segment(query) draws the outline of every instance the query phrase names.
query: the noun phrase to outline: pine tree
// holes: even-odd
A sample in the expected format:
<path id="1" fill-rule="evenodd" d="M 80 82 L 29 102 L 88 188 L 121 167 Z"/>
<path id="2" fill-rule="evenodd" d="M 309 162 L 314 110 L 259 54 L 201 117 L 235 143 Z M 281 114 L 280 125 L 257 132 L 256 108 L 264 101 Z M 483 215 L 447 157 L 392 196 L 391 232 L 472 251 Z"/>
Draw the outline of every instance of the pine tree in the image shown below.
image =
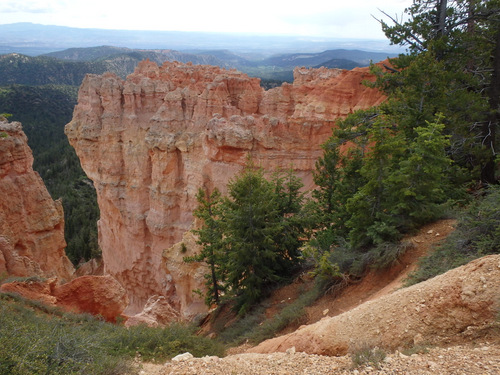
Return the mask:
<path id="1" fill-rule="evenodd" d="M 228 192 L 229 196 L 225 203 L 226 223 L 226 233 L 229 247 L 228 258 L 228 282 L 233 293 L 236 297 L 236 307 L 240 313 L 244 313 L 263 296 L 266 288 L 271 284 L 280 280 L 275 268 L 279 255 L 276 249 L 275 240 L 283 228 L 273 184 L 266 180 L 261 169 L 254 170 L 252 165 L 247 165 L 241 175 L 231 181 L 228 186 Z"/>
<path id="2" fill-rule="evenodd" d="M 209 273 L 205 275 L 207 291 L 205 298 L 205 303 L 210 307 L 212 304 L 219 305 L 221 301 L 221 296 L 226 290 L 226 263 L 225 259 L 226 255 L 226 251 L 224 239 L 224 228 L 222 198 L 218 189 L 215 189 L 210 195 L 200 188 L 197 194 L 198 207 L 193 213 L 194 216 L 202 220 L 203 224 L 201 228 L 192 231 L 199 236 L 197 243 L 203 246 L 199 254 L 191 257 L 185 257 L 183 261 L 190 262 L 205 262 L 209 268 Z"/>
<path id="3" fill-rule="evenodd" d="M 278 211 L 278 215 L 281 222 L 281 228 L 274 240 L 276 251 L 278 254 L 275 265 L 275 272 L 280 276 L 286 277 L 292 273 L 297 266 L 301 257 L 300 248 L 305 239 L 309 236 L 308 229 L 311 226 L 309 217 L 303 213 L 304 199 L 304 193 L 300 192 L 303 185 L 302 181 L 294 174 L 293 170 L 290 169 L 286 171 L 280 170 L 274 173 L 272 177 L 271 182 L 274 188 L 274 193 Z"/>
<path id="4" fill-rule="evenodd" d="M 270 180 L 266 179 L 263 170 L 254 166 L 250 159 L 243 171 L 228 183 L 228 197 L 222 197 L 217 189 L 209 197 L 201 188 L 198 193 L 198 207 L 193 214 L 203 221 L 202 227 L 195 231 L 203 248 L 196 256 L 184 258 L 188 262 L 198 261 L 207 263 L 210 271 L 206 276 L 207 293 L 206 298 L 207 304 L 222 304 L 222 296 L 226 300 L 232 299 L 236 310 L 243 315 L 268 292 L 274 284 L 290 276 L 299 264 L 301 253 L 299 249 L 307 237 L 308 219 L 302 212 L 304 194 L 300 191 L 303 183 L 290 171 L 277 171 Z"/>
<path id="5" fill-rule="evenodd" d="M 469 168 L 475 177 L 489 184 L 498 182 L 495 175 L 497 166 L 495 162 L 498 146 L 498 141 L 496 135 L 500 121 L 500 0 L 481 1 L 475 0 L 414 0 L 412 5 L 404 11 L 409 19 L 404 21 L 389 17 L 392 25 L 380 20 L 383 29 L 392 43 L 408 46 L 410 54 L 399 58 L 395 63 L 400 72 L 391 77 L 384 77 L 384 87 L 393 93 L 399 91 L 406 92 L 405 78 L 409 69 L 417 77 L 428 78 L 429 83 L 422 92 L 422 108 L 427 107 L 427 112 L 433 116 L 440 111 L 445 115 L 445 123 L 448 134 L 452 135 L 450 151 L 454 153 L 454 160 L 461 165 Z M 411 80 L 406 82 L 409 87 L 415 86 Z M 440 98 L 432 95 L 441 92 Z M 412 67 L 417 61 L 417 66 Z"/>
<path id="6" fill-rule="evenodd" d="M 447 194 L 451 189 L 443 176 L 452 161 L 446 156 L 445 149 L 449 142 L 448 137 L 442 134 L 444 126 L 440 121 L 441 117 L 437 117 L 435 122 L 416 127 L 414 137 L 407 137 L 403 129 L 387 125 L 388 119 L 381 116 L 368 131 L 372 145 L 371 151 L 366 155 L 362 166 L 359 171 L 366 181 L 346 203 L 350 217 L 347 223 L 349 229 L 349 238 L 354 247 L 358 247 L 398 240 L 401 235 L 438 217 L 440 212 L 439 208 L 447 199 Z"/>

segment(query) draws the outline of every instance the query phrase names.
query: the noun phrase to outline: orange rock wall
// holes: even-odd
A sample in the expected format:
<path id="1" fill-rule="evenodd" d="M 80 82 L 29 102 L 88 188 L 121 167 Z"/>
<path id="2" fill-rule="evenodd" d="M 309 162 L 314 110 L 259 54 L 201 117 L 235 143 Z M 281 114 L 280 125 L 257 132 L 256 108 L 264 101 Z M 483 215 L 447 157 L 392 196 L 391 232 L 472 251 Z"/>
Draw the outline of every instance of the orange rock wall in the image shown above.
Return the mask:
<path id="1" fill-rule="evenodd" d="M 21 282 L 16 281 L 0 285 L 0 291 L 19 294 L 25 298 L 42 302 L 47 305 L 60 307 L 67 311 L 78 313 L 88 313 L 101 316 L 108 321 L 115 322 L 122 317 L 122 313 L 128 304 L 127 294 L 123 287 L 112 277 L 108 275 L 102 276 L 87 276 L 76 277 L 69 282 L 59 285 L 57 277 L 52 278 L 40 281 L 32 280 Z"/>
<path id="2" fill-rule="evenodd" d="M 184 298 L 186 277 L 199 271 L 176 261 L 177 266 L 162 266 L 162 252 L 177 243 L 192 225 L 198 187 L 226 189 L 226 183 L 243 167 L 247 154 L 251 155 L 255 163 L 269 169 L 292 167 L 303 180 L 307 188 L 313 187 L 312 172 L 316 160 L 322 154 L 320 146 L 330 135 L 335 120 L 358 109 L 370 107 L 384 101 L 381 93 L 360 84 L 370 76 L 367 69 L 348 71 L 333 69 L 295 69 L 295 82 L 265 92 L 259 85 L 259 80 L 233 70 L 229 71 L 215 67 L 165 62 L 161 67 L 144 60 L 125 81 L 110 73 L 87 76 L 82 84 L 72 121 L 66 126 L 66 134 L 75 149 L 88 176 L 95 182 L 101 214 L 99 224 L 99 238 L 106 272 L 116 277 L 128 292 L 130 303 L 127 314 L 139 313 L 151 295 L 165 296 L 186 320 L 199 313 L 200 299 Z M 192 288 L 201 287 L 200 280 L 192 283 Z"/>
<path id="3" fill-rule="evenodd" d="M 66 245 L 64 238 L 64 219 L 61 201 L 52 200 L 42 180 L 36 172 L 32 170 L 33 157 L 20 123 L 16 122 L 9 123 L 2 118 L 0 122 L 0 151 L 0 275 L 21 276 L 30 276 L 37 275 L 47 277 L 56 276 L 63 280 L 69 280 L 75 270 L 64 252 Z"/>

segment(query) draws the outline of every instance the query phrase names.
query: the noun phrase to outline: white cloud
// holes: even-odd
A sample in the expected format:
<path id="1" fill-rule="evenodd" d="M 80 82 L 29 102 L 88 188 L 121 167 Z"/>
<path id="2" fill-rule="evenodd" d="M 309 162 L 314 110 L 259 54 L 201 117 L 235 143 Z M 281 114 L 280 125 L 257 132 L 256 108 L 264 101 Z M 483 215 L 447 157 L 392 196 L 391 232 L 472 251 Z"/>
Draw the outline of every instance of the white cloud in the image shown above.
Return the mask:
<path id="1" fill-rule="evenodd" d="M 313 35 L 329 37 L 384 38 L 379 25 L 372 15 L 382 16 L 377 7 L 390 14 L 401 13 L 413 0 L 352 0 L 348 1 L 300 0 L 254 0 L 246 2 L 239 2 L 232 0 L 189 0 L 142 0 L 138 2 L 132 2 L 120 0 L 0 0 L 0 23 L 29 22 L 79 27 L 117 29 L 234 32 L 246 32 L 280 34 Z M 3 13 L 10 14 L 2 17 Z"/>
<path id="2" fill-rule="evenodd" d="M 49 13 L 56 12 L 62 9 L 63 4 L 64 5 L 65 1 L 57 0 L 21 0 L 23 1 L 15 0 L 1 0 L 0 5 L 0 13 L 26 13 L 30 14 Z"/>

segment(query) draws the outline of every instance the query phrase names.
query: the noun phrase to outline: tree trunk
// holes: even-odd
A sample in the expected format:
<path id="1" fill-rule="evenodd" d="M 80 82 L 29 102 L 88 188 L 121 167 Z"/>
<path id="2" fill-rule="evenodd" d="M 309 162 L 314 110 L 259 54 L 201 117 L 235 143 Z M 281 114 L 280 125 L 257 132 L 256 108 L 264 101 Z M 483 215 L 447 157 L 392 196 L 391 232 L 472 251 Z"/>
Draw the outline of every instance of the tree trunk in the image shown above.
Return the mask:
<path id="1" fill-rule="evenodd" d="M 495 147 L 496 135 L 496 130 L 500 122 L 500 23 L 497 23 L 496 37 L 495 42 L 495 48 L 493 52 L 493 69 L 489 91 L 489 100 L 490 114 L 488 120 L 483 127 L 483 144 L 491 152 L 490 157 L 482 169 L 481 178 L 482 181 L 489 184 L 495 184 L 499 182 L 495 179 L 496 162 L 495 164 L 496 151 Z"/>
<path id="2" fill-rule="evenodd" d="M 438 38 L 442 37 L 446 32 L 446 20 L 447 4 L 447 0 L 436 0 L 438 1 L 437 6 L 438 9 L 436 31 L 437 31 L 436 36 Z"/>

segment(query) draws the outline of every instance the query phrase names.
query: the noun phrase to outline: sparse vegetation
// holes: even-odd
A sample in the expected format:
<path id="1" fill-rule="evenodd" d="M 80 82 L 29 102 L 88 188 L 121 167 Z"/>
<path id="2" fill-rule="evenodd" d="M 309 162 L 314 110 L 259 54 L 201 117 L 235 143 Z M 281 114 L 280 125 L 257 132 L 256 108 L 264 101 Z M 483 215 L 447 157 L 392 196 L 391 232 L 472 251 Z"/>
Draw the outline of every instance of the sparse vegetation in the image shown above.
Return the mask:
<path id="1" fill-rule="evenodd" d="M 262 301 L 246 314 L 226 326 L 214 326 L 215 330 L 218 334 L 218 339 L 228 346 L 236 346 L 248 342 L 253 344 L 257 344 L 278 334 L 285 328 L 291 324 L 298 324 L 305 318 L 305 307 L 309 306 L 320 297 L 324 295 L 326 284 L 321 282 L 315 282 L 311 288 L 302 292 L 297 299 L 291 302 L 270 318 L 266 318 L 265 311 L 270 306 L 267 300 Z M 224 307 L 222 305 L 213 317 L 219 324 L 227 324 L 227 320 L 218 318 L 218 316 Z"/>
<path id="2" fill-rule="evenodd" d="M 366 344 L 358 348 L 352 350 L 351 358 L 354 368 L 365 366 L 371 366 L 379 369 L 381 362 L 385 359 L 386 355 L 385 351 L 377 347 L 372 347 Z"/>
<path id="3" fill-rule="evenodd" d="M 458 221 L 456 230 L 447 237 L 444 243 L 440 244 L 430 255 L 421 259 L 417 270 L 410 275 L 407 281 L 408 286 L 428 279 L 469 262 L 477 258 L 490 254 L 496 254 L 500 252 L 500 199 L 500 186 L 489 186 L 482 196 L 477 197 L 469 206 L 457 212 Z"/>
<path id="4" fill-rule="evenodd" d="M 28 303 L 21 298 L 14 295 L 0 294 L 0 375 L 51 374 L 80 374 L 105 375 L 132 374 L 138 372 L 131 362 L 138 355 L 145 360 L 164 360 L 180 353 L 188 351 L 196 356 L 224 354 L 222 346 L 215 341 L 195 335 L 194 327 L 176 324 L 165 328 L 133 327 L 129 329 L 102 321 L 86 314 L 69 314 L 56 309 L 49 309 L 41 304 Z"/>
<path id="5" fill-rule="evenodd" d="M 305 316 L 305 307 L 309 306 L 324 294 L 324 284 L 319 283 L 315 283 L 311 289 L 300 294 L 297 299 L 286 306 L 278 313 L 269 319 L 267 319 L 248 335 L 248 340 L 253 344 L 257 344 L 263 341 L 274 337 L 290 324 L 297 324 L 304 320 Z"/>

